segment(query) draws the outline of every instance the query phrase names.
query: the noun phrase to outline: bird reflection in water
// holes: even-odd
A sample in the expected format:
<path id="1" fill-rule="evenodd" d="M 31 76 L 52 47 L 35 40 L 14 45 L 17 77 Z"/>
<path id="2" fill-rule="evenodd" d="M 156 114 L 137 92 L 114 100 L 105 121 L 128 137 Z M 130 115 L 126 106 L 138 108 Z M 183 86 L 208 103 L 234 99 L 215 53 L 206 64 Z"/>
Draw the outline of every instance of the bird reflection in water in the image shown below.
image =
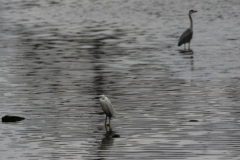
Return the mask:
<path id="1" fill-rule="evenodd" d="M 179 53 L 182 54 L 185 59 L 189 59 L 190 61 L 191 67 L 191 71 L 195 70 L 194 69 L 194 51 L 192 50 L 179 50 Z"/>
<path id="2" fill-rule="evenodd" d="M 120 135 L 116 133 L 116 132 L 112 130 L 111 126 L 105 126 L 106 132 L 101 142 L 100 149 L 101 150 L 106 150 L 110 147 L 108 146 L 112 146 L 114 141 L 114 138 L 119 138 L 120 136 Z"/>
<path id="3" fill-rule="evenodd" d="M 193 55 L 194 53 L 195 52 L 191 49 L 189 50 L 179 50 L 179 54 L 180 53 L 184 55 Z"/>

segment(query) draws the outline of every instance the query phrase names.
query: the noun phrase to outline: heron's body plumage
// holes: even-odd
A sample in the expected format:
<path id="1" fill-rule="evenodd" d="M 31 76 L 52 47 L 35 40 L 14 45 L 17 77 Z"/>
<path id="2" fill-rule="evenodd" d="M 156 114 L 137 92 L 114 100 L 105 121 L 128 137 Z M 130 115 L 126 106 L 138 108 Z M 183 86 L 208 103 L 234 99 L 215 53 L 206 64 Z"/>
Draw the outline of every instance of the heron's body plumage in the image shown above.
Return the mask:
<path id="1" fill-rule="evenodd" d="M 191 41 L 193 34 L 193 32 L 191 28 L 188 28 L 181 36 L 179 40 L 178 46 L 181 46 L 182 44 L 189 43 Z"/>
<path id="2" fill-rule="evenodd" d="M 105 95 L 101 95 L 99 100 L 100 102 L 100 106 L 101 104 L 102 109 L 106 115 L 105 125 L 106 123 L 107 117 L 109 117 L 109 125 L 110 123 L 111 116 L 112 118 L 115 113 L 114 107 L 113 106 L 111 102 Z"/>

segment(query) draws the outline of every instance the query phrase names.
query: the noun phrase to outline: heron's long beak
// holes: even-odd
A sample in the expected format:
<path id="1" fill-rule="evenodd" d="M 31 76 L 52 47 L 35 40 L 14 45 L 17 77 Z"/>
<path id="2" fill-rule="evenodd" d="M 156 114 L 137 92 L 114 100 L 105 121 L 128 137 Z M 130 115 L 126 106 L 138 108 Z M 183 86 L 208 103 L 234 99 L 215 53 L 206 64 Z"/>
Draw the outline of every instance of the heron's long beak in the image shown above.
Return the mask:
<path id="1" fill-rule="evenodd" d="M 194 12 L 199 12 L 196 10 L 194 10 Z"/>

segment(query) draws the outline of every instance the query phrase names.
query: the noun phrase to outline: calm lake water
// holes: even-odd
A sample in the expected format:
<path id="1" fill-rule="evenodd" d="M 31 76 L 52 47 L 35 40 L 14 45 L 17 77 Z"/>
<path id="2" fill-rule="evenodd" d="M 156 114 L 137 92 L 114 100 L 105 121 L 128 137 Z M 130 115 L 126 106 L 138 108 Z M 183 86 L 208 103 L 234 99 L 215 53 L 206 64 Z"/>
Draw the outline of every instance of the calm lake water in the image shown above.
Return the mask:
<path id="1" fill-rule="evenodd" d="M 240 0 L 227 1 L 223 0 L 178 0 L 125 0 L 121 1 L 113 0 L 88 0 L 84 1 L 74 0 L 1 0 L 0 5 L 0 112 L 1 117 L 7 114 L 22 116 L 27 119 L 18 123 L 0 123 L 0 159 L 30 160 L 35 159 L 72 159 L 95 160 L 119 159 L 124 160 L 150 160 L 169 159 L 200 160 L 204 159 L 215 160 L 239 160 L 240 154 L 240 61 Z M 182 52 L 183 47 L 177 47 L 178 40 L 183 31 L 189 27 L 188 13 L 189 9 L 197 9 L 198 13 L 193 14 L 194 34 L 191 45 L 192 51 L 187 53 Z M 99 94 L 105 94 L 112 102 L 117 113 L 113 119 L 111 128 L 104 128 L 105 117 L 99 105 L 98 98 Z"/>

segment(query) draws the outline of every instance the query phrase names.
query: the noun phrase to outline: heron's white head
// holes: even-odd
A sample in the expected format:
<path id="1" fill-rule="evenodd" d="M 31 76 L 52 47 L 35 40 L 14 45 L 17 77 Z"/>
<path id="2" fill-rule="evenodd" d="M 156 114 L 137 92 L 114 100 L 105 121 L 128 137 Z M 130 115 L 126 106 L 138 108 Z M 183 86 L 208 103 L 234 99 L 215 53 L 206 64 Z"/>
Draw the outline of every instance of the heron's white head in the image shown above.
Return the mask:
<path id="1" fill-rule="evenodd" d="M 190 9 L 189 14 L 196 13 L 198 11 L 196 10 L 191 10 Z"/>
<path id="2" fill-rule="evenodd" d="M 105 95 L 100 95 L 100 99 L 105 99 Z"/>

